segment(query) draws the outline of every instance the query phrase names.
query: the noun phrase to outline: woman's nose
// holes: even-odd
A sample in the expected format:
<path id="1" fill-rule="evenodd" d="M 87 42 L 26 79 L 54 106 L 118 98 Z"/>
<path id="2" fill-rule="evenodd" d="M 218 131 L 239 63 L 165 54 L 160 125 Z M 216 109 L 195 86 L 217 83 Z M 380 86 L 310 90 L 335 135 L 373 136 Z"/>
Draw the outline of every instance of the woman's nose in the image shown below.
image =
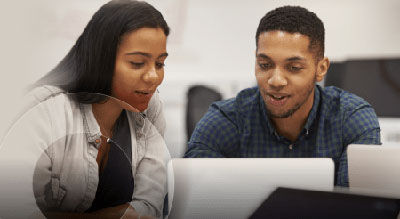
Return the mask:
<path id="1" fill-rule="evenodd" d="M 159 75 L 158 75 L 156 70 L 154 65 L 153 67 L 152 67 L 144 74 L 143 79 L 146 83 L 150 83 L 152 84 L 157 83 L 158 79 L 159 79 Z"/>

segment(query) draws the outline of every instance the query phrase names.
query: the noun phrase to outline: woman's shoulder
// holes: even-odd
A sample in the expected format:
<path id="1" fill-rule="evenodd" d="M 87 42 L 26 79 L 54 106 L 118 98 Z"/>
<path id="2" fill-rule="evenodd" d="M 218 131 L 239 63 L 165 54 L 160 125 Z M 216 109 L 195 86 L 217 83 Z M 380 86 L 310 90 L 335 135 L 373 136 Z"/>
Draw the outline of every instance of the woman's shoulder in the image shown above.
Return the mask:
<path id="1" fill-rule="evenodd" d="M 42 137 L 51 143 L 52 139 L 58 139 L 64 137 L 69 130 L 74 131 L 73 126 L 68 124 L 76 124 L 76 122 L 81 121 L 81 117 L 77 116 L 80 111 L 78 104 L 69 97 L 67 92 L 56 86 L 46 86 L 48 85 L 34 88 L 23 96 L 16 107 L 16 109 L 11 117 L 12 120 L 8 126 L 7 132 L 18 133 L 26 133 L 31 132 L 36 136 Z M 33 127 L 42 127 L 35 130 Z"/>
<path id="2" fill-rule="evenodd" d="M 35 109 L 46 109 L 46 111 L 50 111 L 54 113 L 59 112 L 64 112 L 69 109 L 78 109 L 77 103 L 73 100 L 74 98 L 69 95 L 68 92 L 57 86 L 47 85 L 37 87 L 31 90 L 23 96 L 18 107 L 18 114 L 24 114 L 29 111 Z"/>
<path id="3" fill-rule="evenodd" d="M 27 107 L 32 107 L 38 104 L 43 103 L 48 103 L 57 104 L 52 106 L 52 107 L 56 107 L 58 105 L 62 105 L 66 103 L 70 103 L 76 106 L 74 94 L 70 93 L 58 86 L 50 85 L 44 85 L 35 88 L 31 90 L 23 97 L 23 101 L 22 101 L 25 105 Z"/>
<path id="4" fill-rule="evenodd" d="M 35 102 L 39 103 L 48 100 L 49 98 L 53 98 L 60 95 L 68 93 L 66 91 L 57 86 L 49 85 L 42 85 L 44 86 L 37 87 L 29 91 L 24 97 L 25 101 L 27 100 L 31 100 L 31 102 Z"/>

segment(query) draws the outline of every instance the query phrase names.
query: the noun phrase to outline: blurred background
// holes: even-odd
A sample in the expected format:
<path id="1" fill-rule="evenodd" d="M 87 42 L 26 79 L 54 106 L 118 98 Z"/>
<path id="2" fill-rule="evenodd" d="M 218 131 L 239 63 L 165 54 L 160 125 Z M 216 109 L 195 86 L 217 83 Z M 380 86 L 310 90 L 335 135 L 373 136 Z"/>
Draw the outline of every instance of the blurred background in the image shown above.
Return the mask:
<path id="1" fill-rule="evenodd" d="M 151 0 L 147 1 L 162 12 L 172 30 L 168 42 L 168 51 L 170 55 L 166 62 L 164 81 L 159 90 L 164 102 L 167 122 L 166 142 L 173 157 L 181 157 L 186 149 L 188 136 L 195 120 L 209 104 L 209 100 L 199 99 L 201 105 L 197 111 L 196 104 L 188 105 L 189 91 L 192 86 L 201 85 L 217 99 L 224 99 L 232 97 L 241 89 L 255 85 L 254 69 L 255 57 L 255 34 L 260 18 L 267 12 L 282 5 L 300 5 L 316 13 L 324 23 L 326 32 L 325 55 L 329 57 L 333 64 L 323 85 L 335 85 L 358 94 L 373 105 L 380 119 L 383 142 L 400 144 L 400 27 L 400 0 L 392 0 L 249 0 L 245 1 L 217 0 Z M 93 14 L 107 0 L 35 0 L 9 1 L 1 0 L 0 19 L 1 34 L 0 39 L 0 66 L 1 70 L 0 91 L 2 103 L 0 119 L 0 133 L 3 133 L 18 100 L 23 93 L 23 88 L 48 72 L 65 56 L 74 43 Z"/>

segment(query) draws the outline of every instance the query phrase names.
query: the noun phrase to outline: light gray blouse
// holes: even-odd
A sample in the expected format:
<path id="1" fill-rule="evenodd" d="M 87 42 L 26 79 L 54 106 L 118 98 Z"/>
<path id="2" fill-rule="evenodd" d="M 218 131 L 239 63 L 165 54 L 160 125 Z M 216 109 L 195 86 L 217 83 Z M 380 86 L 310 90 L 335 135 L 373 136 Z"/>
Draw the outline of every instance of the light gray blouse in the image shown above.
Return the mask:
<path id="1" fill-rule="evenodd" d="M 41 215 L 39 208 L 48 211 L 83 212 L 89 208 L 95 197 L 99 178 L 98 167 L 96 159 L 101 141 L 100 134 L 100 128 L 92 112 L 91 104 L 83 104 L 76 102 L 73 94 L 69 94 L 54 86 L 44 86 L 35 89 L 28 95 L 24 112 L 14 124 L 4 138 L 0 147 L 0 218 L 29 218 L 33 215 Z M 132 152 L 132 173 L 135 184 L 131 204 L 141 215 L 151 215 L 158 218 L 162 217 L 164 198 L 167 192 L 167 163 L 170 159 L 170 155 L 163 139 L 165 128 L 165 120 L 159 95 L 154 94 L 146 111 L 142 113 L 127 112 L 128 119 L 131 132 Z"/>

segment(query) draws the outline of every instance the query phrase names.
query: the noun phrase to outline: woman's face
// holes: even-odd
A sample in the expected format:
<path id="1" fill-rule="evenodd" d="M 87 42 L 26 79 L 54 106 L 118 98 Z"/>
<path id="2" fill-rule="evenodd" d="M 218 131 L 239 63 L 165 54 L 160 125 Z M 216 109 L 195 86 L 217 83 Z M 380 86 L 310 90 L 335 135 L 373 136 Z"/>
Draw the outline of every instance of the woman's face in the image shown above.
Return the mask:
<path id="1" fill-rule="evenodd" d="M 148 106 L 149 101 L 156 90 L 163 80 L 164 76 L 164 62 L 168 55 L 166 51 L 166 37 L 162 28 L 141 28 L 123 36 L 117 50 L 115 68 L 112 83 L 112 96 L 127 103 L 140 111 L 144 111 Z"/>

